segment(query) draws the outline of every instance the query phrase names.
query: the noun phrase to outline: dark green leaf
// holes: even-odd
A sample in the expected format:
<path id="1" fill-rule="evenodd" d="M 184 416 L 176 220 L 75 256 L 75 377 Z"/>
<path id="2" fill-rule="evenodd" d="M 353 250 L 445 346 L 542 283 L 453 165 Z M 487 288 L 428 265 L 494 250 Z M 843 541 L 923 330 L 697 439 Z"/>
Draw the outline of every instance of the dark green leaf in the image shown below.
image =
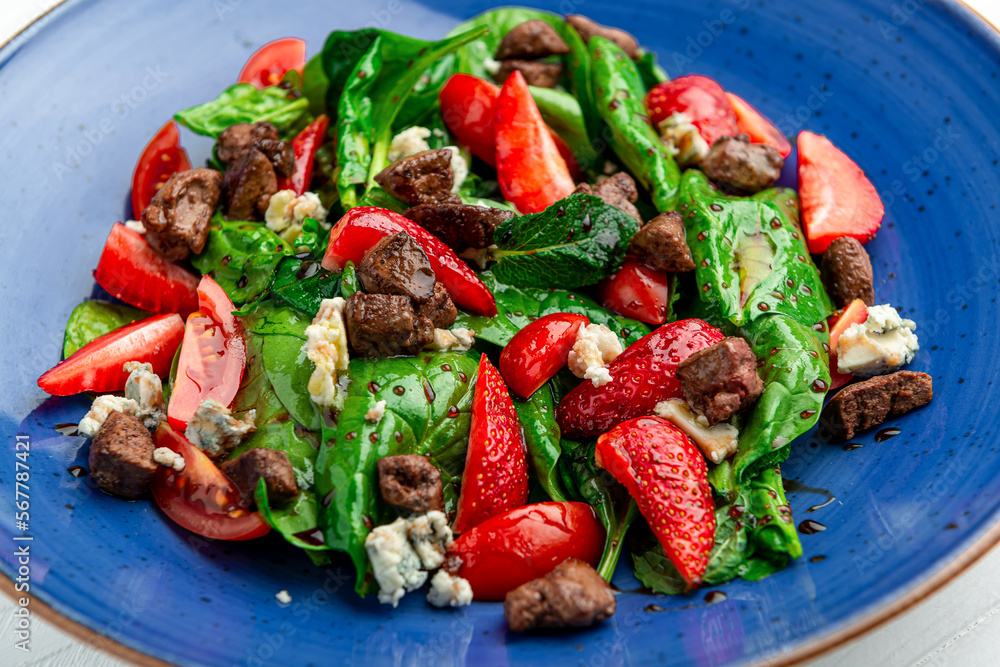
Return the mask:
<path id="1" fill-rule="evenodd" d="M 148 313 L 128 306 L 95 300 L 81 302 L 72 312 L 65 328 L 63 355 L 65 359 L 88 343 L 127 324 L 149 316 Z"/>
<path id="2" fill-rule="evenodd" d="M 290 137 L 308 114 L 309 100 L 304 97 L 296 97 L 287 90 L 274 86 L 259 90 L 251 84 L 240 83 L 229 87 L 213 101 L 178 112 L 175 116 L 176 120 L 196 133 L 216 138 L 224 130 L 234 124 L 267 121 L 275 125 L 282 136 Z"/>
<path id="3" fill-rule="evenodd" d="M 640 74 L 642 81 L 647 92 L 658 84 L 669 80 L 667 73 L 656 61 L 656 56 L 655 52 L 649 51 L 645 51 L 635 62 L 636 67 Z"/>
<path id="4" fill-rule="evenodd" d="M 601 155 L 595 150 L 590 141 L 579 101 L 570 93 L 550 88 L 540 88 L 532 86 L 530 91 L 545 122 L 554 131 L 568 144 L 583 169 L 591 170 L 595 168 Z"/>
<path id="5" fill-rule="evenodd" d="M 529 459 L 533 472 L 551 500 L 558 501 L 568 500 L 562 488 L 559 472 L 557 467 L 561 452 L 560 441 L 560 429 L 555 419 L 555 405 L 549 383 L 539 388 L 526 402 L 515 398 L 513 402 L 525 437 Z"/>
<path id="6" fill-rule="evenodd" d="M 323 68 L 322 52 L 312 57 L 306 64 L 303 71 L 302 92 L 309 103 L 309 111 L 314 117 L 328 112 L 326 103 L 330 82 Z"/>

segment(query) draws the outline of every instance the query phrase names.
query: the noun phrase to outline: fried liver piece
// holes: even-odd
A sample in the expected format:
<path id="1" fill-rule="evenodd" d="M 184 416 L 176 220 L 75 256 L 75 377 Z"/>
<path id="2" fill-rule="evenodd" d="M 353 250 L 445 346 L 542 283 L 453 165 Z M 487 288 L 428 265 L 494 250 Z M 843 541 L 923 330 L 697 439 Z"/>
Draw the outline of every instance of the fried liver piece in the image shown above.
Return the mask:
<path id="1" fill-rule="evenodd" d="M 502 84 L 515 70 L 521 72 L 528 85 L 537 87 L 554 88 L 558 83 L 565 66 L 559 62 L 517 59 L 502 60 L 500 69 L 493 79 Z"/>
<path id="2" fill-rule="evenodd" d="M 255 141 L 260 139 L 278 141 L 279 137 L 278 131 L 272 123 L 265 121 L 254 123 L 240 123 L 226 128 L 218 137 L 216 148 L 216 155 L 221 162 L 227 164 L 238 158 L 242 157 L 250 148 Z"/>
<path id="3" fill-rule="evenodd" d="M 155 446 L 149 431 L 138 418 L 120 411 L 114 411 L 109 414 L 91 444 L 89 452 L 89 465 L 92 478 L 102 490 L 109 494 L 128 499 L 135 499 L 144 494 L 158 466 L 153 457 Z"/>
<path id="4" fill-rule="evenodd" d="M 742 194 L 752 194 L 769 187 L 775 183 L 779 177 L 783 166 L 783 160 L 777 150 L 768 145 L 750 143 L 748 135 L 740 134 L 734 137 L 723 137 L 715 141 L 708 153 L 702 160 L 700 165 L 702 170 L 709 179 L 719 185 Z"/>
<path id="5" fill-rule="evenodd" d="M 223 177 L 223 185 L 226 202 L 226 217 L 230 220 L 253 220 L 262 218 L 267 209 L 272 195 L 278 191 L 277 176 L 272 163 L 264 153 L 256 148 L 255 144 L 239 158 L 229 163 Z"/>
<path id="6" fill-rule="evenodd" d="M 901 415 L 928 404 L 933 398 L 932 377 L 924 373 L 903 370 L 891 374 L 873 377 L 844 387 L 829 401 L 821 416 L 821 423 L 837 437 L 850 440 L 856 434 L 881 424 L 888 418 Z"/>
<path id="7" fill-rule="evenodd" d="M 679 364 L 676 371 L 686 401 L 693 411 L 703 415 L 713 424 L 729 419 L 732 415 L 754 403 L 763 391 L 764 387 L 756 369 L 756 359 L 746 340 L 736 337 L 729 337 L 709 347 L 696 352 Z"/>
<path id="8" fill-rule="evenodd" d="M 290 142 L 281 141 L 274 139 L 260 139 L 254 142 L 252 146 L 263 153 L 271 163 L 278 177 L 289 178 L 294 173 L 295 159 L 294 150 Z"/>
<path id="9" fill-rule="evenodd" d="M 412 454 L 381 457 L 377 462 L 380 494 L 385 502 L 398 508 L 414 513 L 423 513 L 435 510 L 444 511 L 443 488 L 439 470 L 424 456 Z"/>
<path id="10" fill-rule="evenodd" d="M 146 229 L 146 239 L 152 248 L 169 260 L 174 261 L 187 258 L 192 253 L 201 254 L 208 237 L 211 218 L 220 198 L 223 178 L 219 172 L 205 168 L 197 168 L 175 174 L 159 189 L 140 217 Z"/>
<path id="11" fill-rule="evenodd" d="M 246 451 L 236 458 L 228 460 L 221 464 L 220 469 L 239 490 L 244 501 L 248 506 L 252 504 L 259 480 L 264 478 L 269 502 L 281 502 L 296 497 L 299 491 L 293 468 L 285 452 L 266 448 L 258 447 Z"/>
<path id="12" fill-rule="evenodd" d="M 603 621 L 613 615 L 616 609 L 616 599 L 608 583 L 586 562 L 570 557 L 544 576 L 524 584 L 507 594 L 504 601 L 504 615 L 512 632 L 521 632 L 535 628 L 546 628 L 587 627 Z"/>
<path id="13" fill-rule="evenodd" d="M 833 241 L 823 255 L 822 266 L 822 276 L 825 288 L 839 309 L 849 305 L 854 299 L 859 298 L 868 306 L 875 305 L 875 295 L 873 285 L 873 271 L 869 256 L 860 242 L 852 237 L 840 237 Z"/>
<path id="14" fill-rule="evenodd" d="M 694 270 L 695 264 L 686 241 L 686 234 L 682 216 L 678 212 L 670 211 L 658 215 L 645 224 L 630 242 L 628 253 L 635 256 L 646 265 L 662 271 L 677 272 L 685 272 Z"/>
<path id="15" fill-rule="evenodd" d="M 582 15 L 572 15 L 566 15 L 566 22 L 574 28 L 586 44 L 595 34 L 607 38 L 621 48 L 631 60 L 640 57 L 639 44 L 635 37 L 623 30 L 602 25 Z"/>
<path id="16" fill-rule="evenodd" d="M 410 298 L 400 295 L 368 294 L 357 292 L 348 298 L 345 310 L 345 316 L 349 342 L 356 355 L 363 357 L 377 357 L 412 356 L 433 340 L 433 324 L 428 318 L 417 316 Z"/>
<path id="17" fill-rule="evenodd" d="M 516 26 L 507 33 L 500 42 L 495 56 L 496 60 L 512 59 L 521 59 L 530 60 L 548 56 L 565 54 L 569 52 L 569 47 L 557 32 L 545 21 L 538 19 L 534 19 L 522 23 Z"/>
<path id="18" fill-rule="evenodd" d="M 582 183 L 574 190 L 574 194 L 579 193 L 589 194 L 597 196 L 610 205 L 616 207 L 632 217 L 642 225 L 643 221 L 634 204 L 638 197 L 638 192 L 634 181 L 626 172 L 617 172 L 608 178 L 594 185 Z"/>
<path id="19" fill-rule="evenodd" d="M 365 291 L 372 294 L 404 295 L 419 303 L 428 302 L 434 294 L 436 278 L 426 253 L 404 230 L 381 239 L 367 251 L 357 267 L 357 276 Z"/>
<path id="20" fill-rule="evenodd" d="M 430 299 L 424 303 L 420 303 L 415 306 L 415 313 L 418 318 L 424 318 L 430 321 L 435 328 L 446 329 L 453 325 L 457 317 L 457 309 L 450 296 L 449 292 L 440 282 L 434 285 L 433 293 Z"/>
<path id="21" fill-rule="evenodd" d="M 392 195 L 410 205 L 447 203 L 460 204 L 462 199 L 451 191 L 454 181 L 454 175 L 451 168 L 451 149 L 446 148 L 420 152 L 395 161 L 375 176 L 376 182 Z"/>
<path id="22" fill-rule="evenodd" d="M 460 204 L 425 204 L 409 208 L 403 215 L 421 226 L 458 253 L 470 248 L 481 249 L 493 244 L 494 231 L 499 224 L 514 216 L 512 211 L 492 207 Z"/>

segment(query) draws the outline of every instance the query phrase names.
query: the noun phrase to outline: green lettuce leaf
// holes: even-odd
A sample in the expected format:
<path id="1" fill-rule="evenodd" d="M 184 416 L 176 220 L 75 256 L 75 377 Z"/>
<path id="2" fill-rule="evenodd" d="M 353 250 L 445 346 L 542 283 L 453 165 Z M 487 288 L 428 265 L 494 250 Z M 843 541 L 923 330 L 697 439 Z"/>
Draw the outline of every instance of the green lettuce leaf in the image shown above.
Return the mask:
<path id="1" fill-rule="evenodd" d="M 127 324 L 149 316 L 148 313 L 128 306 L 96 300 L 89 300 L 81 303 L 74 308 L 67 323 L 64 336 L 63 357 L 67 358 L 88 343 Z"/>
<path id="2" fill-rule="evenodd" d="M 214 100 L 179 112 L 174 116 L 176 120 L 195 133 L 216 138 L 229 126 L 240 123 L 271 122 L 283 137 L 288 138 L 308 119 L 309 100 L 303 96 L 296 97 L 288 90 L 276 86 L 272 86 L 259 90 L 251 84 L 239 83 L 226 89 Z"/>

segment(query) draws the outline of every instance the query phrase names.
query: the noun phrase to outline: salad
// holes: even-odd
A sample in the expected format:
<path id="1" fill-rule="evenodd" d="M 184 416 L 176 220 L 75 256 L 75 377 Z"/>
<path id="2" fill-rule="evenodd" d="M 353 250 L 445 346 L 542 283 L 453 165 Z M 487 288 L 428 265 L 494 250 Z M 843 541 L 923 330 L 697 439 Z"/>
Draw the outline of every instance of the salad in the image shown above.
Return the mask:
<path id="1" fill-rule="evenodd" d="M 504 7 L 463 22 L 441 41 L 429 42 L 377 29 L 331 32 L 320 52 L 307 61 L 304 41 L 288 38 L 263 46 L 219 97 L 175 114 L 141 151 L 132 180 L 133 220 L 113 224 L 93 275 L 111 298 L 77 305 L 66 326 L 64 359 L 38 379 L 39 387 L 56 396 L 90 393 L 94 402 L 77 427 L 90 441 L 89 473 L 107 493 L 133 500 L 150 495 L 168 518 L 202 537 L 250 541 L 274 531 L 319 565 L 347 555 L 357 569 L 356 591 L 392 605 L 428 583 L 427 602 L 442 607 L 501 600 L 510 629 L 590 626 L 615 613 L 611 574 L 622 565 L 653 593 L 681 594 L 734 579 L 759 580 L 803 555 L 779 468 L 797 438 L 819 423 L 821 440 L 844 440 L 931 401 L 931 377 L 902 369 L 919 350 L 915 324 L 876 298 L 866 245 L 880 229 L 884 206 L 862 170 L 828 139 L 805 130 L 797 136 L 798 188 L 775 187 L 793 145 L 765 116 L 714 80 L 694 73 L 671 80 L 630 34 L 580 16 Z M 196 168 L 181 145 L 181 128 L 215 139 L 214 152 Z"/>

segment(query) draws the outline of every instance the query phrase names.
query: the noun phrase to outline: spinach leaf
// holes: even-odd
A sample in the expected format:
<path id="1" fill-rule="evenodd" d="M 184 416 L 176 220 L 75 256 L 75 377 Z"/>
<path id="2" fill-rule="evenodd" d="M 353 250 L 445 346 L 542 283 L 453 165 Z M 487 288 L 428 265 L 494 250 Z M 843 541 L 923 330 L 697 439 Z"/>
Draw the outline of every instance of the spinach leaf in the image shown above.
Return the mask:
<path id="1" fill-rule="evenodd" d="M 178 112 L 175 116 L 176 120 L 196 133 L 216 138 L 224 130 L 234 124 L 267 121 L 273 123 L 283 137 L 290 138 L 308 116 L 309 99 L 302 97 L 296 97 L 287 90 L 274 86 L 259 90 L 251 84 L 239 83 L 228 88 L 213 101 Z"/>
<path id="2" fill-rule="evenodd" d="M 675 209 L 680 177 L 679 169 L 673 157 L 658 137 L 649 122 L 644 101 L 645 86 L 635 64 L 617 45 L 599 35 L 590 39 L 589 46 L 592 65 L 592 88 L 595 94 L 595 107 L 611 132 L 612 146 L 617 155 L 650 194 L 657 209 L 662 212 Z"/>
<path id="3" fill-rule="evenodd" d="M 783 488 L 783 482 L 779 468 L 775 466 L 762 469 L 760 474 L 749 482 L 749 508 L 757 521 L 750 538 L 752 552 L 757 558 L 768 562 L 776 571 L 786 566 L 788 561 L 802 556 L 802 547 Z M 762 564 L 758 563 L 749 571 L 739 572 L 742 577 L 749 580 L 755 580 L 770 574 Z"/>
<path id="4" fill-rule="evenodd" d="M 360 290 L 358 277 L 356 273 L 355 266 L 353 262 L 348 261 L 345 266 L 341 276 L 341 295 L 346 299 L 356 292 Z"/>
<path id="5" fill-rule="evenodd" d="M 560 312 L 580 313 L 587 316 L 592 324 L 605 324 L 620 337 L 624 348 L 650 332 L 646 324 L 610 313 L 589 297 L 564 290 L 552 290 L 537 288 L 517 288 L 499 282 L 491 271 L 479 274 L 482 280 L 494 295 L 498 311 L 495 317 L 475 316 L 460 310 L 454 326 L 473 329 L 477 338 L 501 347 L 505 346 L 516 333 L 531 321 L 545 315 Z"/>
<path id="6" fill-rule="evenodd" d="M 333 298 L 340 294 L 340 276 L 322 271 L 314 275 L 284 284 L 277 284 L 268 295 L 278 303 L 292 307 L 312 317 L 317 314 L 323 300 Z M 302 271 L 302 263 L 297 259 L 295 263 L 289 263 L 289 271 L 297 265 L 296 276 Z"/>
<path id="7" fill-rule="evenodd" d="M 75 307 L 70 316 L 66 326 L 64 337 L 63 356 L 67 358 L 88 343 L 127 324 L 149 316 L 149 314 L 131 307 L 98 300 L 87 300 Z"/>
<path id="8" fill-rule="evenodd" d="M 667 73 L 656 61 L 656 56 L 655 52 L 649 51 L 644 51 L 639 58 L 635 60 L 635 64 L 647 92 L 658 84 L 669 80 Z"/>
<path id="9" fill-rule="evenodd" d="M 582 111 L 578 99 L 566 92 L 550 88 L 540 88 L 532 86 L 528 88 L 544 120 L 570 147 L 581 166 L 587 170 L 593 170 L 602 156 L 595 150 L 588 136 Z"/>
<path id="10" fill-rule="evenodd" d="M 689 169 L 682 178 L 680 211 L 684 214 L 688 238 L 697 267 L 696 274 L 701 299 L 715 305 L 723 317 L 738 326 L 744 326 L 756 318 L 775 313 L 787 315 L 808 326 L 825 320 L 834 309 L 804 243 L 796 218 L 790 218 L 788 213 L 797 210 L 797 206 L 787 204 L 795 195 L 790 191 L 767 191 L 748 198 L 726 197 L 713 186 L 702 172 Z"/>
<path id="11" fill-rule="evenodd" d="M 310 114 L 317 116 L 327 112 L 326 100 L 330 82 L 323 68 L 322 52 L 312 57 L 306 64 L 303 70 L 302 93 L 308 101 Z"/>
<path id="12" fill-rule="evenodd" d="M 513 286 L 574 288 L 595 283 L 614 272 L 621 262 L 631 238 L 638 230 L 638 223 L 628 215 L 594 195 L 574 194 L 553 204 L 542 212 L 510 218 L 499 225 L 495 232 L 497 249 L 492 252 L 497 263 L 491 268 L 498 280 Z"/>
<path id="13" fill-rule="evenodd" d="M 529 459 L 536 477 L 552 501 L 564 501 L 568 499 L 563 491 L 558 468 L 558 464 L 561 453 L 560 440 L 560 429 L 555 419 L 555 404 L 550 384 L 547 383 L 540 388 L 526 401 L 514 399 L 513 403 L 524 434 Z"/>
<path id="14" fill-rule="evenodd" d="M 319 497 L 326 499 L 320 509 L 320 520 L 328 547 L 347 552 L 354 562 L 358 573 L 356 589 L 363 596 L 373 584 L 364 543 L 371 526 L 383 524 L 391 519 L 393 512 L 381 499 L 377 486 L 376 460 L 384 456 L 409 453 L 426 455 L 441 470 L 445 488 L 450 493 L 445 502 L 453 509 L 455 500 L 454 486 L 448 482 L 457 478 L 464 465 L 470 422 L 470 416 L 478 359 L 471 353 L 425 353 L 417 357 L 381 359 L 353 358 L 350 363 L 347 395 L 335 428 L 325 429 L 317 463 L 316 489 Z M 374 423 L 366 419 L 366 413 L 381 399 L 387 402 L 381 421 Z"/>

